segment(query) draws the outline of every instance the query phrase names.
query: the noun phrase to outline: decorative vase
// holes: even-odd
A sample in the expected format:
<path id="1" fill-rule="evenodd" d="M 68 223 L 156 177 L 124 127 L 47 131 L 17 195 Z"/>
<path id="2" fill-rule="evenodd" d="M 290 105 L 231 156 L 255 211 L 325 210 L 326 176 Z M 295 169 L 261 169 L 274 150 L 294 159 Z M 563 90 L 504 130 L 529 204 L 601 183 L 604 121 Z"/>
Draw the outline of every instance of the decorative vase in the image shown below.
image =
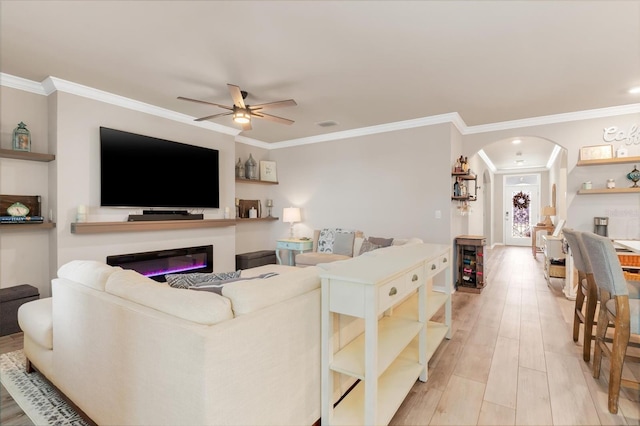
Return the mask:
<path id="1" fill-rule="evenodd" d="M 21 121 L 13 131 L 13 150 L 20 151 L 24 151 L 31 152 L 31 140 L 30 131 L 26 127 L 26 125 Z"/>
<path id="2" fill-rule="evenodd" d="M 245 178 L 245 168 L 241 160 L 241 158 L 239 158 L 238 161 L 235 166 L 235 174 L 236 178 L 243 179 Z"/>
<path id="3" fill-rule="evenodd" d="M 254 180 L 258 179 L 257 172 L 257 164 L 255 160 L 253 158 L 251 154 L 250 155 L 248 159 L 245 164 L 245 178 L 248 179 Z"/>

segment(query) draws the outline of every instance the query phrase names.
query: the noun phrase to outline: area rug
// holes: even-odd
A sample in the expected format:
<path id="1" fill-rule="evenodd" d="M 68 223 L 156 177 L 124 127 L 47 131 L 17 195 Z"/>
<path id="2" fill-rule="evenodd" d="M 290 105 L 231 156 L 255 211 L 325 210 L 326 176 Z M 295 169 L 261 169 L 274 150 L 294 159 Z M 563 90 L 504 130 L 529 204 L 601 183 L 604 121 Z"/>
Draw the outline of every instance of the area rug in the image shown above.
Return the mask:
<path id="1" fill-rule="evenodd" d="M 64 400 L 54 388 L 37 372 L 27 374 L 25 370 L 25 357 L 22 349 L 0 355 L 0 381 L 11 396 L 35 425 L 61 425 L 86 426 L 87 424 Z"/>

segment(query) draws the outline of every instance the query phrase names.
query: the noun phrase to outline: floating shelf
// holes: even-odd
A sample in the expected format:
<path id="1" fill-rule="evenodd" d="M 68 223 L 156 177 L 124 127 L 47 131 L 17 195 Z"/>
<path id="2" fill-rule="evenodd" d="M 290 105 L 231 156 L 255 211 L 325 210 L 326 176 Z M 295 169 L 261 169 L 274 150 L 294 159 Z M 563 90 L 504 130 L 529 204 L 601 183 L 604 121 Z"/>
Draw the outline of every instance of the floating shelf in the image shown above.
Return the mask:
<path id="1" fill-rule="evenodd" d="M 52 222 L 45 222 L 41 223 L 4 223 L 0 225 L 0 232 L 9 231 L 15 231 L 19 232 L 23 231 L 46 230 L 55 228 L 56 223 Z"/>
<path id="2" fill-rule="evenodd" d="M 178 220 L 156 221 L 108 222 L 98 222 L 76 223 L 71 223 L 71 233 L 76 234 L 88 234 L 105 233 L 128 232 L 155 231 L 168 230 L 177 230 L 220 227 L 235 226 L 237 221 L 236 219 L 204 219 L 202 220 Z M 257 220 L 255 219 L 244 219 L 247 220 Z"/>
<path id="3" fill-rule="evenodd" d="M 452 176 L 458 177 L 459 178 L 463 180 L 476 180 L 477 178 L 477 176 L 473 174 L 471 174 L 464 172 L 452 172 Z"/>
<path id="4" fill-rule="evenodd" d="M 587 166 L 600 165 L 621 164 L 636 163 L 640 163 L 640 156 L 636 156 L 632 157 L 622 157 L 606 159 L 581 160 L 578 160 L 577 166 Z"/>
<path id="5" fill-rule="evenodd" d="M 9 150 L 5 149 L 0 149 L 0 158 L 5 158 L 25 160 L 33 161 L 48 162 L 55 160 L 55 155 L 30 152 L 22 151 Z"/>
<path id="6" fill-rule="evenodd" d="M 278 182 L 266 181 L 258 180 L 246 179 L 242 179 L 236 178 L 236 183 L 242 183 L 259 184 L 272 185 L 276 185 L 280 183 Z"/>
<path id="7" fill-rule="evenodd" d="M 239 223 L 242 222 L 261 221 L 276 221 L 280 219 L 276 217 L 264 217 L 262 218 L 238 218 L 235 220 Z"/>
<path id="8" fill-rule="evenodd" d="M 578 195 L 605 194 L 611 194 L 636 193 L 640 193 L 640 188 L 613 188 L 609 189 L 605 188 L 599 189 L 582 189 L 578 190 Z"/>

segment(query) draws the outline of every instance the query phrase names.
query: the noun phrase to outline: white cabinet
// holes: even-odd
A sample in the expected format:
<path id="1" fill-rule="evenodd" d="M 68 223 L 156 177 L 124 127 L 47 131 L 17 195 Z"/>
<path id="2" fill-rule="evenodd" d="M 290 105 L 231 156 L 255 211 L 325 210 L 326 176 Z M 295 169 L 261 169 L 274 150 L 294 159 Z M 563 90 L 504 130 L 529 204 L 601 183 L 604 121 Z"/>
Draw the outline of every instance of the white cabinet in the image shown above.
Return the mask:
<path id="1" fill-rule="evenodd" d="M 359 425 L 388 424 L 417 379 L 427 381 L 427 363 L 443 339 L 451 337 L 451 246 L 432 244 L 417 244 L 404 247 L 393 247 L 367 253 L 345 262 L 326 264 L 320 273 L 322 286 L 322 424 L 354 424 Z M 334 314 L 346 315 L 364 319 L 364 333 L 336 352 L 333 346 Z M 334 408 L 333 391 L 333 377 L 335 371 L 361 380 Z M 444 284 L 441 291 L 433 291 L 433 277 L 443 273 Z M 443 306 L 445 306 L 445 321 L 441 323 L 428 321 Z"/>

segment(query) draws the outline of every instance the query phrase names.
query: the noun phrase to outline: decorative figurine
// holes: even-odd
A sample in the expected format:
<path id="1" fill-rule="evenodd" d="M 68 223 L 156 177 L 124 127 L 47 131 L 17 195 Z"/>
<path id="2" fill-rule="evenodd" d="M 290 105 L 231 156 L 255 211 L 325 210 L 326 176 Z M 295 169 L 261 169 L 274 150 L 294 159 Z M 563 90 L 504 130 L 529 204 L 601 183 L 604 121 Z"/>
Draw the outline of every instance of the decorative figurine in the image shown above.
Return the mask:
<path id="1" fill-rule="evenodd" d="M 634 169 L 629 173 L 627 174 L 627 178 L 633 182 L 632 188 L 636 188 L 640 187 L 637 183 L 640 179 L 640 172 L 634 164 Z"/>
<path id="2" fill-rule="evenodd" d="M 20 122 L 17 127 L 13 130 L 13 150 L 20 151 L 24 151 L 31 152 L 31 140 L 30 131 L 26 128 L 26 124 Z"/>
<path id="3" fill-rule="evenodd" d="M 239 158 L 238 161 L 235 166 L 235 174 L 236 178 L 243 179 L 245 178 L 245 168 L 241 160 L 241 158 Z"/>

